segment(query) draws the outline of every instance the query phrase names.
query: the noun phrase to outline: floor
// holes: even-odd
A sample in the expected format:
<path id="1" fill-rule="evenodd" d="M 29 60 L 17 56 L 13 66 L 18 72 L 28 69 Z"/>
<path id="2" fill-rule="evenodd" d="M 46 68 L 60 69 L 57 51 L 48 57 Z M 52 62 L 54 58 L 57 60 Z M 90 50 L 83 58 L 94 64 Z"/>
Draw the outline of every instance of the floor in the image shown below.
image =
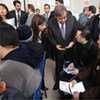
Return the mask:
<path id="1" fill-rule="evenodd" d="M 45 73 L 45 81 L 46 87 L 50 90 L 47 90 L 47 98 L 44 97 L 44 100 L 60 100 L 60 96 L 58 90 L 55 90 L 55 91 L 52 89 L 54 84 L 54 78 L 55 74 L 54 76 L 55 70 L 55 62 L 53 60 L 49 59 L 46 60 Z"/>

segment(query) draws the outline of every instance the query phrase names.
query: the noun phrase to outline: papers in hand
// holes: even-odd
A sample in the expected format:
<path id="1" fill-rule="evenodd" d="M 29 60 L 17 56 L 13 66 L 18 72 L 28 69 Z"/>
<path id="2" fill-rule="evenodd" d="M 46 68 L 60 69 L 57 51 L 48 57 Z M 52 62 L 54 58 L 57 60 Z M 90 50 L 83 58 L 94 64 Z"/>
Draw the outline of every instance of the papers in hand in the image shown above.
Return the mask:
<path id="1" fill-rule="evenodd" d="M 63 67 L 63 70 L 68 74 L 70 74 L 74 71 L 78 69 L 74 67 L 70 70 L 66 67 Z"/>
<path id="2" fill-rule="evenodd" d="M 65 92 L 69 94 L 73 94 L 75 92 L 84 92 L 85 90 L 83 83 L 83 82 L 76 83 L 72 88 L 72 84 L 68 82 L 60 81 L 59 87 L 61 91 Z"/>

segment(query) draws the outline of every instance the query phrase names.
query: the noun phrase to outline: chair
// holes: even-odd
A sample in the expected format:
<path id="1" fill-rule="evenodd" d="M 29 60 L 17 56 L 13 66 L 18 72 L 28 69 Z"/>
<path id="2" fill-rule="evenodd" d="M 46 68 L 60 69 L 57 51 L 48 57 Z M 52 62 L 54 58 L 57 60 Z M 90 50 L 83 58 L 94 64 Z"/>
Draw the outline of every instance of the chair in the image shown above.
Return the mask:
<path id="1" fill-rule="evenodd" d="M 47 95 L 44 81 L 44 72 L 45 66 L 46 56 L 46 52 L 44 52 L 44 54 L 39 66 L 40 66 L 40 71 L 42 78 L 39 86 L 34 94 L 33 100 L 41 100 L 42 99 L 41 94 L 42 87 L 44 84 L 44 86 L 45 97 L 47 97 Z"/>

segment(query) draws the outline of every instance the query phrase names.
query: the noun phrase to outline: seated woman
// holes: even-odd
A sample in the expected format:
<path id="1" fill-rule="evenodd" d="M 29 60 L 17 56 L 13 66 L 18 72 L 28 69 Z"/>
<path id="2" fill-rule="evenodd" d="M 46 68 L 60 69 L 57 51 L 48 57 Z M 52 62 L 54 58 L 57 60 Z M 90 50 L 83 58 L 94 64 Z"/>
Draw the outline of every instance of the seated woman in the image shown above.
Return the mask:
<path id="1" fill-rule="evenodd" d="M 61 80 L 66 81 L 68 81 L 68 77 L 69 79 L 73 77 L 71 76 L 76 76 L 74 77 L 80 76 L 81 78 L 81 79 L 87 75 L 85 74 L 90 74 L 92 71 L 95 65 L 98 58 L 98 52 L 99 50 L 97 44 L 91 39 L 90 35 L 90 31 L 85 27 L 80 27 L 77 32 L 76 35 L 76 39 L 79 44 L 78 45 L 75 51 L 75 56 L 76 56 L 74 61 L 72 65 L 72 63 L 68 65 L 69 70 L 70 69 L 74 66 L 78 66 L 80 68 L 74 71 L 72 71 L 72 72 L 69 76 L 65 71 L 61 71 L 60 76 L 61 76 Z M 89 81 L 91 79 L 87 79 L 84 83 L 86 88 L 88 87 Z M 80 75 L 82 70 L 83 74 L 81 75 Z"/>

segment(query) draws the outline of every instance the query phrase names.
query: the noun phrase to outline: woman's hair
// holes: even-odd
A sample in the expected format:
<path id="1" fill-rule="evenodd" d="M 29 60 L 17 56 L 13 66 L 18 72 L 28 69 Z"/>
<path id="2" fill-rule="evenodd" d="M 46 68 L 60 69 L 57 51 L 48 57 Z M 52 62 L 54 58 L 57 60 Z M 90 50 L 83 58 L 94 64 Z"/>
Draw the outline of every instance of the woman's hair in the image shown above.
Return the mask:
<path id="1" fill-rule="evenodd" d="M 6 10 L 7 11 L 6 18 L 8 18 L 8 15 L 9 11 L 6 5 L 2 3 L 0 3 L 0 6 L 4 7 Z"/>
<path id="2" fill-rule="evenodd" d="M 45 22 L 45 18 L 41 15 L 37 14 L 33 16 L 31 24 L 31 28 L 33 29 L 33 32 L 39 32 L 38 27 L 38 25 L 40 25 L 44 23 Z"/>
<path id="3" fill-rule="evenodd" d="M 41 15 L 37 14 L 33 16 L 31 24 L 31 27 L 33 31 L 33 41 L 35 41 L 36 43 L 38 36 L 39 38 L 39 33 L 40 29 L 39 31 L 38 26 L 42 24 L 46 21 L 44 17 Z M 42 36 L 45 37 L 47 33 L 48 29 L 47 31 L 47 27 L 42 33 Z"/>
<path id="4" fill-rule="evenodd" d="M 31 9 L 35 14 L 35 9 L 34 5 L 31 4 L 27 4 L 28 9 Z"/>

